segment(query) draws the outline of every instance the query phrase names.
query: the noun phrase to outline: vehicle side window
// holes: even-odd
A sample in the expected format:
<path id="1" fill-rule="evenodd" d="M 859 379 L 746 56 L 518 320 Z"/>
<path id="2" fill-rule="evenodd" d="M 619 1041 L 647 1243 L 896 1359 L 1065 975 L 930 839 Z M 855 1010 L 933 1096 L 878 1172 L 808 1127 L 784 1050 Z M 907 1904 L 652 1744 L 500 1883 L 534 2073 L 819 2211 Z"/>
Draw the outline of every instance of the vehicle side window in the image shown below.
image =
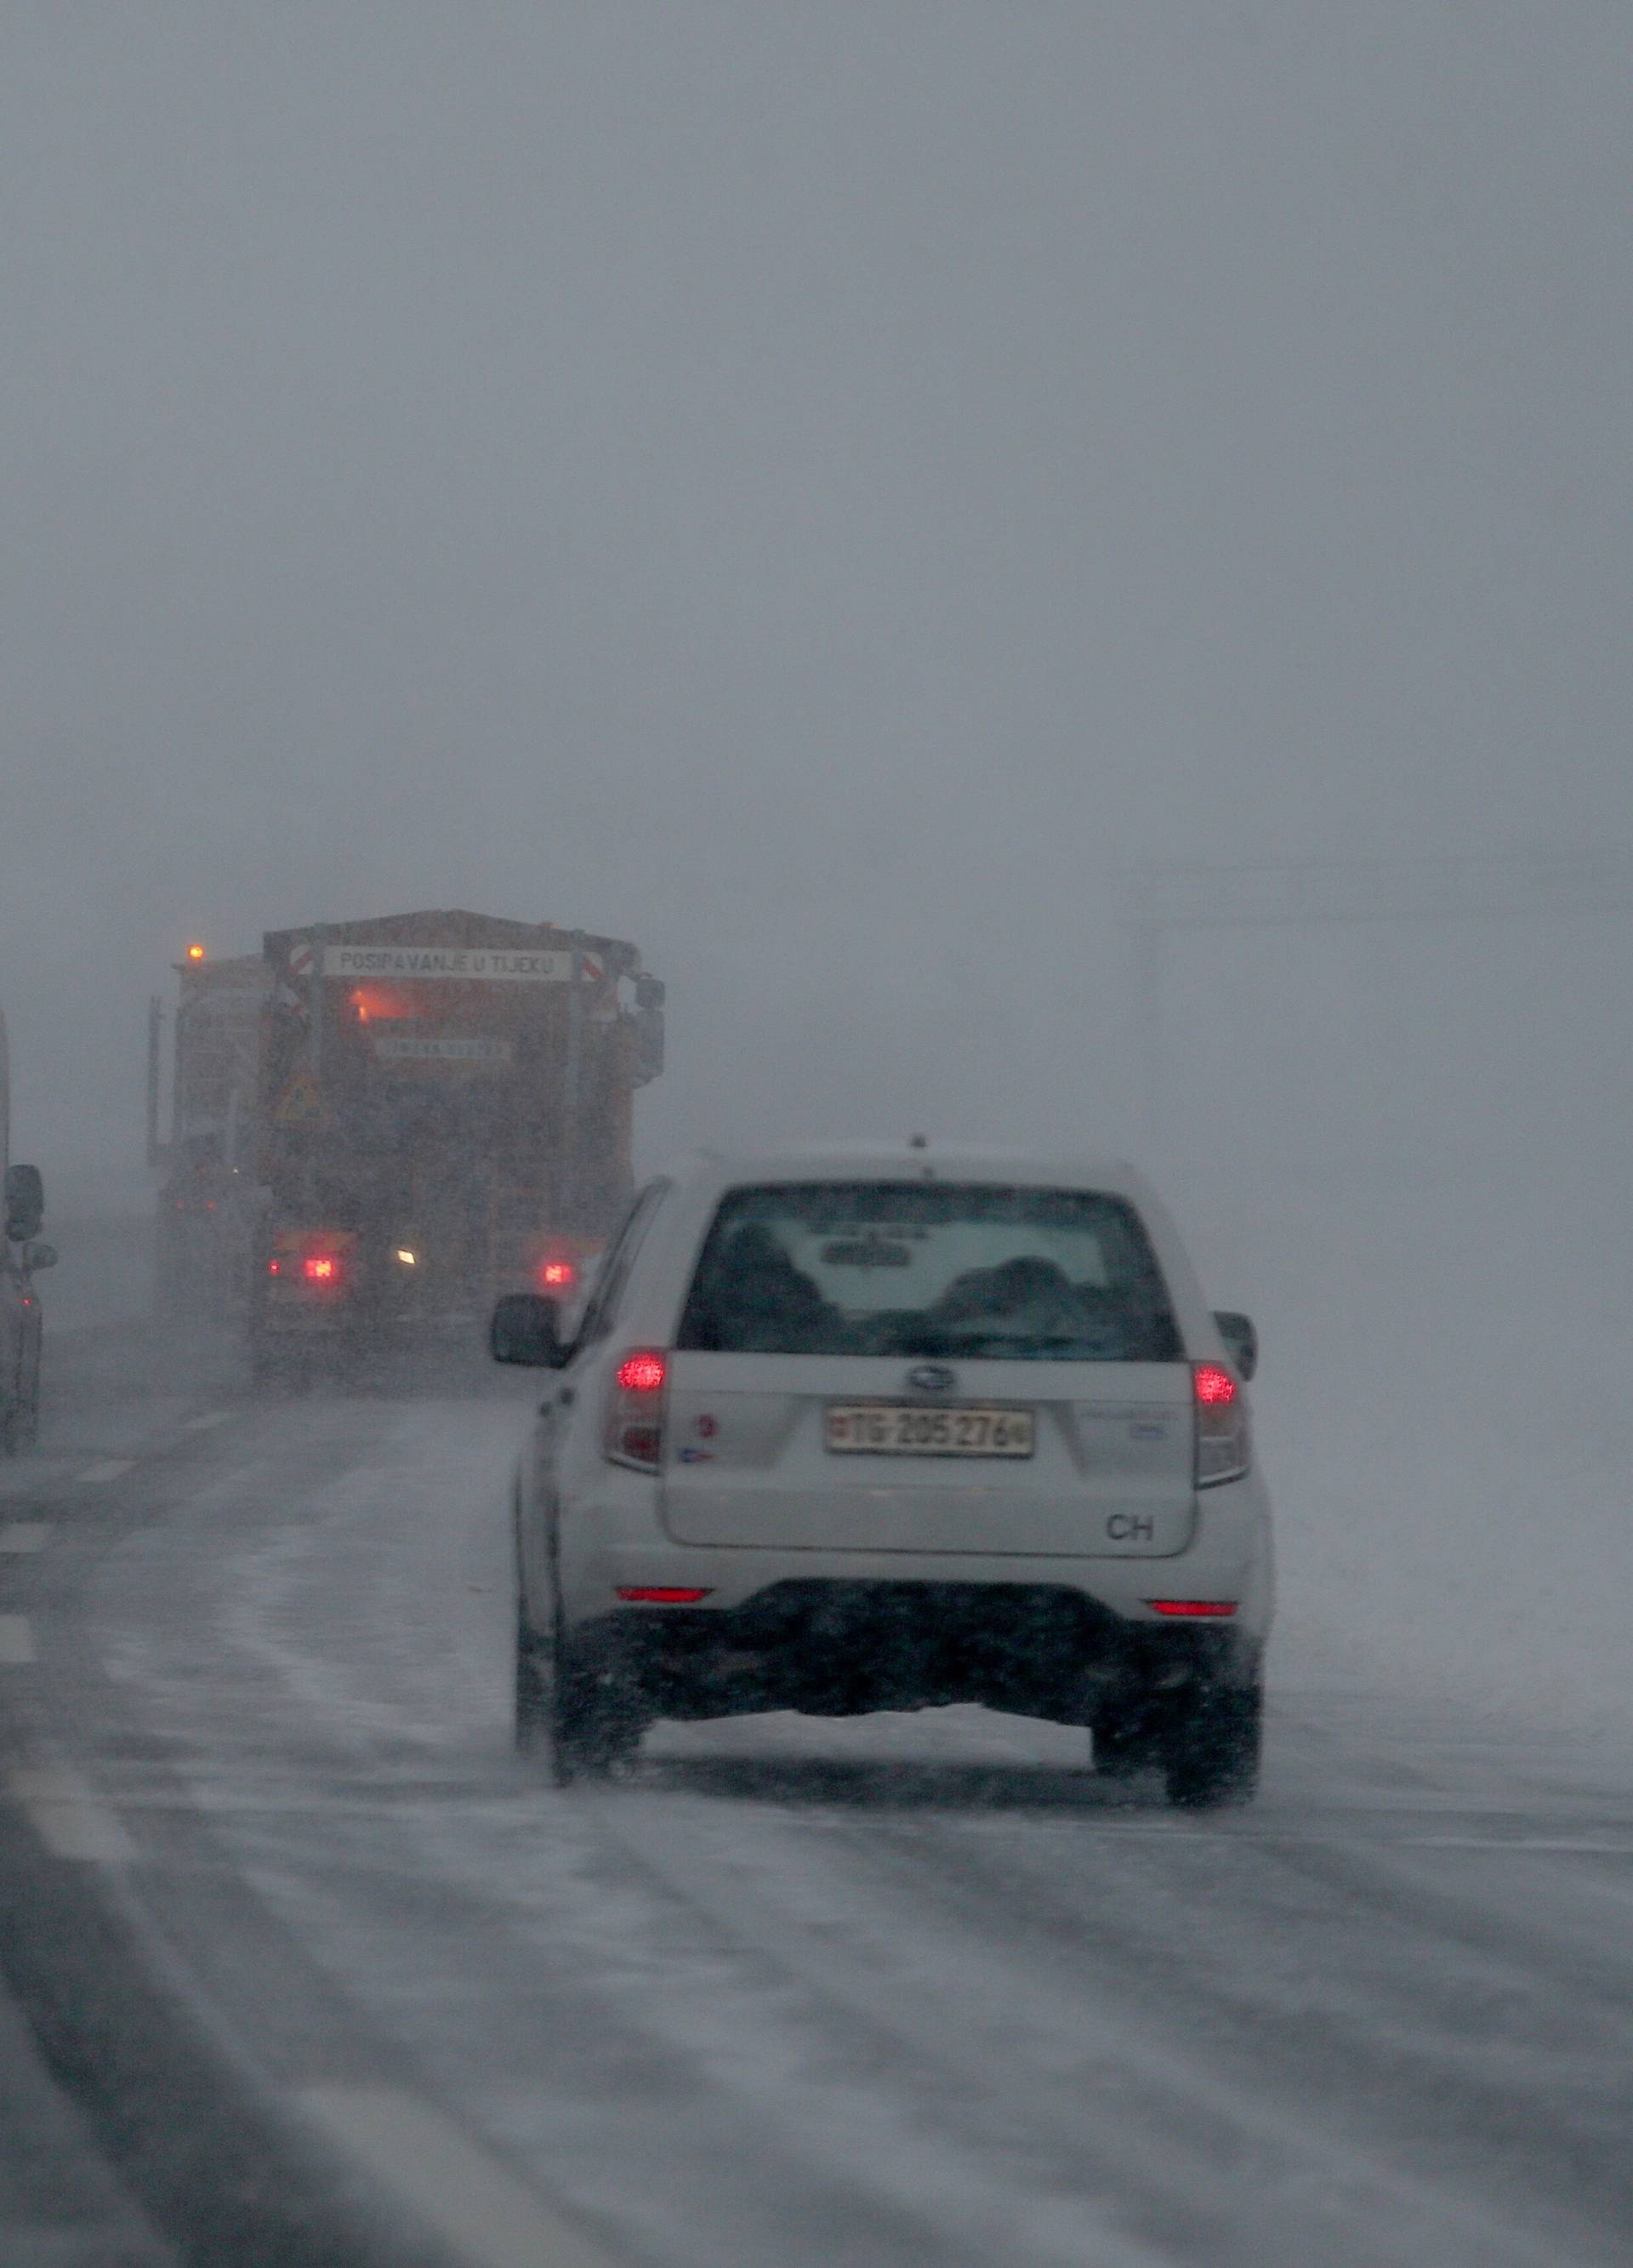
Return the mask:
<path id="1" fill-rule="evenodd" d="M 662 1179 L 651 1183 L 639 1194 L 610 1248 L 597 1287 L 585 1310 L 575 1347 L 575 1353 L 596 1343 L 609 1332 L 637 1253 L 651 1222 L 672 1183 Z"/>

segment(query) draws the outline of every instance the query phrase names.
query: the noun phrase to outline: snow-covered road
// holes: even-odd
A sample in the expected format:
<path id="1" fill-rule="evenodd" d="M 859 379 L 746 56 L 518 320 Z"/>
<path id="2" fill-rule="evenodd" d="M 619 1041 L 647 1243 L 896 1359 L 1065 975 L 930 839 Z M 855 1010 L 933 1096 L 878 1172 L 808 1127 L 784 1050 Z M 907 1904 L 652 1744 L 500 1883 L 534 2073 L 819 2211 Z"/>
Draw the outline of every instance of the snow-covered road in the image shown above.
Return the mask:
<path id="1" fill-rule="evenodd" d="M 1633 1795 L 1621 1758 L 1553 1733 L 1414 1710 L 1409 1697 L 1276 1690 L 1264 1796 L 1247 1813 L 1171 1815 L 1150 1790 L 1096 1784 L 1083 1735 L 967 1710 L 839 1724 L 783 1717 L 657 1732 L 628 1780 L 558 1793 L 511 1753 L 507 1717 L 511 1593 L 503 1487 L 525 1400 L 335 1392 L 254 1405 L 222 1374 L 196 1392 L 65 1402 L 46 1456 L 5 1474 L 0 1518 L 26 1540 L 0 1557 L 4 1855 L 17 1994 L 159 2257 L 241 2259 L 261 2214 L 269 2260 L 883 2268 L 1144 2268 L 1160 2263 L 1566 2268 L 1633 2258 Z"/>

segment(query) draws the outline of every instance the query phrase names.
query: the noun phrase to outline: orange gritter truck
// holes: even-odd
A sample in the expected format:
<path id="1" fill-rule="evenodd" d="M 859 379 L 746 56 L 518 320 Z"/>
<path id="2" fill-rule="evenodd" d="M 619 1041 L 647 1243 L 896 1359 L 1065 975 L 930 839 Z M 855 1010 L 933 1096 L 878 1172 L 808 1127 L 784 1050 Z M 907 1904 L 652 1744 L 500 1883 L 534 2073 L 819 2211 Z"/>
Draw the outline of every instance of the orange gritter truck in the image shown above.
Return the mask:
<path id="1" fill-rule="evenodd" d="M 630 1193 L 634 1093 L 663 1067 L 663 989 L 626 940 L 460 911 L 430 911 L 267 932 L 260 957 L 182 962 L 175 1016 L 173 1123 L 159 1210 L 159 1285 L 167 1304 L 210 1315 L 241 1314 L 257 1371 L 276 1371 L 303 1351 L 474 1329 L 503 1291 L 544 1287 L 570 1297 Z M 158 1015 L 151 1047 L 150 1121 L 157 1116 Z"/>

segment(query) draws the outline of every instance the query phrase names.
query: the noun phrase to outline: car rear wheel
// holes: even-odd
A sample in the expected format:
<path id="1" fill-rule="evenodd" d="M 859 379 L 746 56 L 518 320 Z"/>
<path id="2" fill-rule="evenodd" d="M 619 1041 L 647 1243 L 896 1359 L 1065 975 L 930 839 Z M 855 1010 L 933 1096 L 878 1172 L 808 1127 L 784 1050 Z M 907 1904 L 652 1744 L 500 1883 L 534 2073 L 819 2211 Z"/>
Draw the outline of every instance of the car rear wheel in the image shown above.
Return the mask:
<path id="1" fill-rule="evenodd" d="M 1262 1690 L 1256 1684 L 1240 1688 L 1209 1688 L 1200 1690 L 1173 1717 L 1164 1736 L 1162 1756 L 1168 1802 L 1179 1808 L 1202 1808 L 1246 1803 L 1256 1793 L 1262 1745 Z"/>
<path id="2" fill-rule="evenodd" d="M 523 1755 L 540 1755 L 550 1746 L 551 1719 L 550 1682 L 541 1662 L 538 1646 L 519 1616 L 515 1648 L 514 1677 L 514 1730 L 516 1749 Z"/>
<path id="3" fill-rule="evenodd" d="M 1150 1723 L 1120 1714 L 1098 1718 L 1092 1726 L 1092 1764 L 1098 1775 L 1111 1779 L 1125 1779 L 1161 1765 L 1162 1758 L 1158 1735 Z"/>
<path id="4" fill-rule="evenodd" d="M 548 1759 L 554 1784 L 563 1787 L 580 1777 L 601 1777 L 634 1755 L 644 1727 L 640 1717 L 623 1694 L 609 1689 L 576 1647 L 559 1634 L 552 1640 L 540 1641 L 519 1614 L 515 1662 L 515 1739 L 519 1752 Z"/>
<path id="5" fill-rule="evenodd" d="M 575 1646 L 558 1637 L 555 1651 L 553 1734 L 557 1784 L 575 1777 L 603 1777 L 635 1756 L 644 1726 L 631 1697 L 618 1682 L 603 1675 Z"/>

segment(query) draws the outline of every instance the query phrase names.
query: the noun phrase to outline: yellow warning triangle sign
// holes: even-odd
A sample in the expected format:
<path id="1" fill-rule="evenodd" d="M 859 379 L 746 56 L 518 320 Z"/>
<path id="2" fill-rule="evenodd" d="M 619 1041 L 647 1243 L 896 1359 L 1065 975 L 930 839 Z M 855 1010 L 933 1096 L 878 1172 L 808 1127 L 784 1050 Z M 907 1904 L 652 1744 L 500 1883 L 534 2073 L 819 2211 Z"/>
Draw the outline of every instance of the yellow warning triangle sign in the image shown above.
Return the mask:
<path id="1" fill-rule="evenodd" d="M 282 1127 L 296 1127 L 327 1130 L 333 1124 L 333 1116 L 310 1070 L 298 1069 L 289 1079 L 273 1112 L 273 1123 Z"/>

